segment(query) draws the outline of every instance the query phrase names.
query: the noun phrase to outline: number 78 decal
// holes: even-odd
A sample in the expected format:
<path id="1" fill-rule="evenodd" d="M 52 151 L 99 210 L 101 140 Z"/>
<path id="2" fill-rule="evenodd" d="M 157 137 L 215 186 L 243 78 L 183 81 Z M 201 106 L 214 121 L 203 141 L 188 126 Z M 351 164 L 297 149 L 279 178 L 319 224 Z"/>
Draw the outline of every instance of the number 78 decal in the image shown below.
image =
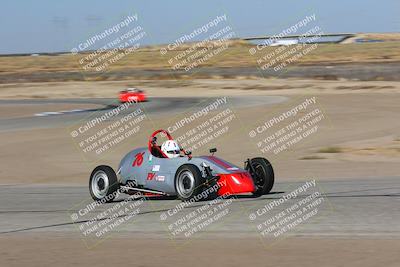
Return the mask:
<path id="1" fill-rule="evenodd" d="M 138 166 L 138 167 L 142 165 L 143 161 L 143 155 L 146 153 L 144 152 L 140 152 L 135 155 L 135 159 L 132 164 L 133 167 Z"/>

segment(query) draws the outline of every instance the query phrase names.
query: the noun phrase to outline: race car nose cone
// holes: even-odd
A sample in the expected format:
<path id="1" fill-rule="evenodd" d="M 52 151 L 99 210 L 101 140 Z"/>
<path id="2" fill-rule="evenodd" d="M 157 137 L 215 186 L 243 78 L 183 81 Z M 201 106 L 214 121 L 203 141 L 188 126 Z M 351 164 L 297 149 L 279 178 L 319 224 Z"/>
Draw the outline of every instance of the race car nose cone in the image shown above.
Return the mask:
<path id="1" fill-rule="evenodd" d="M 238 172 L 240 173 L 220 174 L 220 178 L 218 181 L 218 185 L 219 183 L 220 187 L 218 191 L 218 195 L 223 195 L 228 193 L 233 195 L 237 194 L 246 193 L 251 193 L 255 191 L 255 187 L 252 179 L 248 173 L 246 172 Z"/>

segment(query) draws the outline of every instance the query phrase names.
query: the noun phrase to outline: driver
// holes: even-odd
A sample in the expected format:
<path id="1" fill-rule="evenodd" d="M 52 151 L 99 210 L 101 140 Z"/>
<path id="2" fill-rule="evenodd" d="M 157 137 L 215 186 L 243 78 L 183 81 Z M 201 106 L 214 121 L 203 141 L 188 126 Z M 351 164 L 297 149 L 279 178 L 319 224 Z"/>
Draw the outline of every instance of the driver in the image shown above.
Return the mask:
<path id="1" fill-rule="evenodd" d="M 175 158 L 180 156 L 180 152 L 181 150 L 177 142 L 173 140 L 168 140 L 162 143 L 161 149 L 165 155 L 169 158 Z"/>

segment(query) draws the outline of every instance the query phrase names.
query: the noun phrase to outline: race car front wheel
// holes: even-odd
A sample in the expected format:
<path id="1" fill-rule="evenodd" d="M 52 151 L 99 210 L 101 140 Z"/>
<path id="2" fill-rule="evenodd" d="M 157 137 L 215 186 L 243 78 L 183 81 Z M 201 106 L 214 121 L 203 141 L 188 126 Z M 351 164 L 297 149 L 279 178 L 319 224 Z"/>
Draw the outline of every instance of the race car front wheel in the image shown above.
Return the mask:
<path id="1" fill-rule="evenodd" d="M 92 197 L 95 201 L 110 202 L 116 197 L 117 192 L 119 188 L 119 184 L 116 173 L 114 171 L 111 167 L 103 165 L 96 167 L 92 172 L 90 177 L 89 186 L 90 193 Z"/>
<path id="2" fill-rule="evenodd" d="M 258 157 L 250 160 L 247 165 L 246 169 L 251 175 L 253 179 L 256 188 L 254 194 L 256 196 L 260 196 L 266 194 L 270 192 L 274 184 L 274 172 L 271 163 L 265 158 Z"/>
<path id="3" fill-rule="evenodd" d="M 201 172 L 197 166 L 190 164 L 185 164 L 178 168 L 175 177 L 175 188 L 178 198 L 184 201 L 191 200 L 189 199 L 195 198 L 196 201 L 201 199 L 200 193 L 201 194 L 205 180 Z"/>

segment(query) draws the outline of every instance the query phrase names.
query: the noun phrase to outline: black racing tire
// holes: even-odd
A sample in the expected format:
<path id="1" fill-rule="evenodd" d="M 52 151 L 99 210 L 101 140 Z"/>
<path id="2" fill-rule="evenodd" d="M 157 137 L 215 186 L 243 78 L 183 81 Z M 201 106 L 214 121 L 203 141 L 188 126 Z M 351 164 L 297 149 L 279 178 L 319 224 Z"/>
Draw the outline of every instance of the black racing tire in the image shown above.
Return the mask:
<path id="1" fill-rule="evenodd" d="M 196 199 L 197 200 L 203 199 L 200 195 L 204 188 L 205 179 L 202 174 L 198 167 L 192 164 L 185 164 L 180 166 L 176 172 L 175 177 L 174 183 L 176 192 L 179 199 L 183 201 L 188 201 L 197 196 Z"/>
<path id="2" fill-rule="evenodd" d="M 255 171 L 255 173 L 251 173 L 251 171 L 248 167 L 247 169 L 250 173 L 253 179 L 256 189 L 254 193 L 252 193 L 256 196 L 260 196 L 266 194 L 267 194 L 272 190 L 274 183 L 274 172 L 273 168 L 271 164 L 267 159 L 259 157 L 251 159 L 251 162 L 252 166 Z"/>
<path id="3" fill-rule="evenodd" d="M 90 176 L 89 185 L 89 189 L 91 196 L 95 201 L 108 202 L 112 202 L 116 196 L 117 192 L 120 188 L 120 185 L 118 181 L 117 176 L 115 172 L 111 167 L 104 165 L 100 165 L 95 168 L 92 172 Z"/>

